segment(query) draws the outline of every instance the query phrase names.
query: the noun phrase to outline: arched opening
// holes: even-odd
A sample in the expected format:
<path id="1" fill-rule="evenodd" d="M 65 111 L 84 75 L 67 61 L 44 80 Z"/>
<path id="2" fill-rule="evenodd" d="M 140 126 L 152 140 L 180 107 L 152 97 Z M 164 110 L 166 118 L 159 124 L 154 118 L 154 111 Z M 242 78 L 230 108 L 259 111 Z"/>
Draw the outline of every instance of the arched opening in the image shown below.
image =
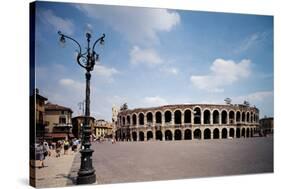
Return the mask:
<path id="1" fill-rule="evenodd" d="M 186 110 L 184 113 L 184 123 L 191 123 L 191 111 L 190 110 Z"/>
<path id="2" fill-rule="evenodd" d="M 139 141 L 144 141 L 144 132 L 140 131 L 139 134 Z"/>
<path id="3" fill-rule="evenodd" d="M 222 130 L 222 137 L 223 139 L 227 138 L 227 130 L 228 129 L 224 128 Z"/>
<path id="4" fill-rule="evenodd" d="M 242 122 L 245 122 L 245 112 L 242 112 Z"/>
<path id="5" fill-rule="evenodd" d="M 174 114 L 175 122 L 175 124 L 181 124 L 181 111 L 180 110 L 176 110 Z"/>
<path id="6" fill-rule="evenodd" d="M 253 117 L 253 121 L 255 124 L 256 120 L 256 115 L 254 113 Z"/>
<path id="7" fill-rule="evenodd" d="M 227 113 L 224 109 L 222 112 L 222 121 L 221 119 L 222 124 L 227 124 Z"/>
<path id="8" fill-rule="evenodd" d="M 210 111 L 209 110 L 205 110 L 204 113 L 204 118 L 203 116 L 204 122 L 204 124 L 210 124 Z"/>
<path id="9" fill-rule="evenodd" d="M 194 139 L 201 139 L 201 130 L 200 129 L 196 129 L 195 131 L 194 129 Z"/>
<path id="10" fill-rule="evenodd" d="M 125 126 L 125 117 L 122 117 L 122 125 Z"/>
<path id="11" fill-rule="evenodd" d="M 241 122 L 241 114 L 238 110 L 238 112 L 236 112 L 236 122 L 239 123 Z"/>
<path id="12" fill-rule="evenodd" d="M 250 122 L 253 123 L 253 112 L 251 112 Z"/>
<path id="13" fill-rule="evenodd" d="M 122 140 L 124 141 L 126 137 L 124 132 L 123 134 L 122 132 Z"/>
<path id="14" fill-rule="evenodd" d="M 149 140 L 153 139 L 153 132 L 152 131 L 148 131 L 147 134 L 147 140 Z"/>
<path id="15" fill-rule="evenodd" d="M 219 129 L 217 128 L 216 127 L 213 131 L 213 139 L 219 139 Z"/>
<path id="16" fill-rule="evenodd" d="M 136 125 L 137 121 L 136 122 L 137 119 L 135 113 L 132 118 L 133 120 L 133 125 Z"/>
<path id="17" fill-rule="evenodd" d="M 248 127 L 246 130 L 246 137 L 250 137 L 250 131 Z"/>
<path id="18" fill-rule="evenodd" d="M 162 132 L 158 130 L 157 132 L 156 130 L 156 140 L 158 140 L 162 141 L 162 136 L 163 138 Z"/>
<path id="19" fill-rule="evenodd" d="M 211 133 L 210 128 L 209 130 L 208 128 L 204 130 L 204 139 L 211 139 Z"/>
<path id="20" fill-rule="evenodd" d="M 170 111 L 166 111 L 165 114 L 165 123 L 167 123 L 171 122 L 171 112 Z"/>
<path id="21" fill-rule="evenodd" d="M 239 127 L 238 129 L 237 127 L 236 132 L 236 138 L 240 138 L 240 132 L 241 132 Z"/>
<path id="22" fill-rule="evenodd" d="M 234 129 L 232 128 L 230 128 L 229 132 L 229 136 L 233 138 L 234 138 Z"/>
<path id="23" fill-rule="evenodd" d="M 162 116 L 161 112 L 156 112 L 156 122 L 157 124 L 161 124 L 162 122 Z"/>
<path id="24" fill-rule="evenodd" d="M 137 141 L 137 133 L 136 132 L 132 132 L 132 135 L 133 141 Z"/>
<path id="25" fill-rule="evenodd" d="M 166 130 L 165 133 L 165 140 L 172 140 L 172 132 L 170 130 Z"/>
<path id="26" fill-rule="evenodd" d="M 175 140 L 181 140 L 182 135 L 181 130 L 177 129 L 176 131 L 175 129 Z"/>
<path id="27" fill-rule="evenodd" d="M 139 125 L 144 125 L 144 115 L 145 114 L 141 113 L 139 115 Z"/>
<path id="28" fill-rule="evenodd" d="M 129 114 L 126 119 L 127 119 L 127 124 L 130 125 L 131 123 Z"/>
<path id="29" fill-rule="evenodd" d="M 201 124 L 201 109 L 198 107 L 194 109 L 194 124 Z"/>
<path id="30" fill-rule="evenodd" d="M 248 124 L 250 120 L 250 115 L 248 111 L 247 113 L 246 116 L 246 120 Z"/>
<path id="31" fill-rule="evenodd" d="M 192 138 L 192 133 L 190 129 L 186 129 L 185 131 L 184 138 L 186 140 L 191 140 Z"/>
<path id="32" fill-rule="evenodd" d="M 229 122 L 230 124 L 234 124 L 234 120 L 235 122 L 234 117 L 234 111 L 230 111 L 229 114 Z"/>
<path id="33" fill-rule="evenodd" d="M 153 115 L 150 111 L 149 114 L 148 112 L 146 116 L 147 118 L 147 123 L 152 123 L 153 121 Z"/>
<path id="34" fill-rule="evenodd" d="M 241 136 L 244 137 L 245 137 L 245 128 L 242 128 L 242 132 Z"/>
<path id="35" fill-rule="evenodd" d="M 214 110 L 213 113 L 213 124 L 219 124 L 219 112 L 216 110 Z"/>
<path id="36" fill-rule="evenodd" d="M 253 128 L 251 128 L 251 135 L 249 136 L 253 137 Z"/>

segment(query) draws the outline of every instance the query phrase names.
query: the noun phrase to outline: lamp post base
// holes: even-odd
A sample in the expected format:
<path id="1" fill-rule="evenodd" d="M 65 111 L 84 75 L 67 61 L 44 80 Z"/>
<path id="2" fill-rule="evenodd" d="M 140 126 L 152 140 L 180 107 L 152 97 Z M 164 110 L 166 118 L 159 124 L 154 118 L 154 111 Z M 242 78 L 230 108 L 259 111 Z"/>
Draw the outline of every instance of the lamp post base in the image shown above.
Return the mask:
<path id="1" fill-rule="evenodd" d="M 77 182 L 76 182 L 78 185 L 83 184 L 91 184 L 96 183 L 96 175 L 94 174 L 90 175 L 79 175 L 77 178 Z"/>

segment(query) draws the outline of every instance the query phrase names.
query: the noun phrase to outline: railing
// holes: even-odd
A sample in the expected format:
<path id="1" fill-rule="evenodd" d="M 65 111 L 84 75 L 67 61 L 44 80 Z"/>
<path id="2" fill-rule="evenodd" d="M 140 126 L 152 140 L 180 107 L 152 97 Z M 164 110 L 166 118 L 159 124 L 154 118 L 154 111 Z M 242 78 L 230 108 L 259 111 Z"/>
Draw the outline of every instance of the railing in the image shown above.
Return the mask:
<path id="1" fill-rule="evenodd" d="M 53 123 L 54 127 L 72 127 L 72 124 L 70 123 L 54 123 L 54 125 Z"/>

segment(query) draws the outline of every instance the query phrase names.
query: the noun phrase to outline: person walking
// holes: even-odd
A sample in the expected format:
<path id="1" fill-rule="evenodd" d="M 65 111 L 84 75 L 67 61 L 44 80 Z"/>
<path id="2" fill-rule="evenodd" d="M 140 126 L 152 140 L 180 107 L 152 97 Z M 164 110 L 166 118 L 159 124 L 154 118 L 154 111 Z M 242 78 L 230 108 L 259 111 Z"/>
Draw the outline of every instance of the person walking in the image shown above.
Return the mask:
<path id="1" fill-rule="evenodd" d="M 64 155 L 67 155 L 68 153 L 69 148 L 70 144 L 68 140 L 65 140 L 64 143 Z"/>
<path id="2" fill-rule="evenodd" d="M 61 141 L 57 141 L 56 146 L 56 157 L 60 157 L 60 155 L 62 147 L 62 142 Z"/>
<path id="3" fill-rule="evenodd" d="M 36 160 L 39 160 L 39 169 L 44 167 L 44 160 L 45 158 L 44 153 L 44 149 L 43 142 L 40 142 L 36 147 Z"/>

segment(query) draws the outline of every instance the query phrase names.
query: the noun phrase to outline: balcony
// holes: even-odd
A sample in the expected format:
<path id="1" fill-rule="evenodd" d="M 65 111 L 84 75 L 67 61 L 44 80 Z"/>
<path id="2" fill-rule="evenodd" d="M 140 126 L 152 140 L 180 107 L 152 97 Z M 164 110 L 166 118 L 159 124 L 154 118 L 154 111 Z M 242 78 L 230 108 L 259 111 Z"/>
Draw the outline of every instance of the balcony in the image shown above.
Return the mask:
<path id="1" fill-rule="evenodd" d="M 56 127 L 62 128 L 63 127 L 68 127 L 72 128 L 72 124 L 70 123 L 54 123 L 53 126 Z"/>

